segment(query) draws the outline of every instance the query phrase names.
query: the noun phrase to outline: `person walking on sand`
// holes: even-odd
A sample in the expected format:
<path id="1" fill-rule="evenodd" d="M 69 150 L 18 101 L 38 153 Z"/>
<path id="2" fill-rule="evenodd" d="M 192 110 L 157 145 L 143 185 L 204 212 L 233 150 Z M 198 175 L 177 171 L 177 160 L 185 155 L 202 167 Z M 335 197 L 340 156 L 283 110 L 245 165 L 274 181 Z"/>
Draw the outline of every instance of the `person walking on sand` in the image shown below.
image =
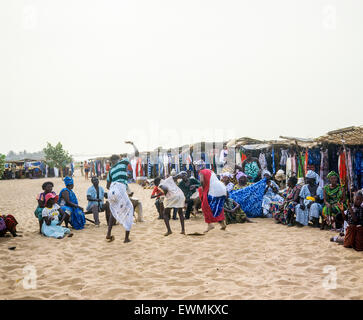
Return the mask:
<path id="1" fill-rule="evenodd" d="M 88 180 L 88 175 L 90 171 L 90 166 L 88 162 L 86 161 L 84 161 L 84 168 L 85 176 L 85 180 Z"/>
<path id="2" fill-rule="evenodd" d="M 212 170 L 205 169 L 205 163 L 201 160 L 196 163 L 196 169 L 199 174 L 201 186 L 198 190 L 202 205 L 202 210 L 205 218 L 205 222 L 209 225 L 205 231 L 205 233 L 209 232 L 210 230 L 214 229 L 213 223 L 217 222 L 221 224 L 221 231 L 226 229 L 225 217 L 224 212 L 224 204 L 226 199 L 227 193 L 226 186 L 220 181 L 218 179 L 216 175 Z"/>
<path id="3" fill-rule="evenodd" d="M 185 197 L 183 191 L 177 186 L 176 181 L 183 176 L 179 174 L 180 175 L 171 176 L 164 180 L 161 180 L 159 187 L 165 194 L 164 207 L 164 211 L 163 215 L 165 224 L 168 231 L 163 235 L 167 236 L 173 233 L 170 227 L 170 217 L 171 209 L 176 209 L 178 213 L 181 225 L 181 234 L 185 234 L 183 210 L 185 203 Z"/>
<path id="4" fill-rule="evenodd" d="M 106 238 L 109 242 L 113 241 L 115 237 L 111 235 L 112 227 L 117 220 L 126 229 L 124 243 L 127 243 L 131 241 L 129 237 L 133 221 L 134 208 L 127 191 L 128 185 L 128 175 L 127 170 L 130 162 L 126 154 L 120 156 L 114 155 L 110 158 L 112 166 L 107 176 L 107 189 L 109 190 L 108 199 L 111 212 L 108 223 L 108 230 Z M 125 143 L 133 145 L 135 152 L 135 156 L 139 156 L 139 152 L 133 143 L 129 141 Z"/>

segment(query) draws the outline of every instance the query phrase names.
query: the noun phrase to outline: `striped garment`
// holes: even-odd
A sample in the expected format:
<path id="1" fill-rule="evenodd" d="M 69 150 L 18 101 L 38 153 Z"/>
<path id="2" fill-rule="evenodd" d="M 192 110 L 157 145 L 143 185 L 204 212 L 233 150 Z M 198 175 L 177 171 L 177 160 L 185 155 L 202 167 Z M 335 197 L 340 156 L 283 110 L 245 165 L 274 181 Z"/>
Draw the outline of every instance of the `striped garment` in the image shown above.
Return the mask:
<path id="1" fill-rule="evenodd" d="M 128 179 L 127 170 L 128 166 L 130 163 L 128 159 L 124 158 L 121 160 L 115 165 L 111 168 L 108 174 L 107 179 L 108 182 L 119 182 L 124 183 L 127 187 L 128 183 Z"/>

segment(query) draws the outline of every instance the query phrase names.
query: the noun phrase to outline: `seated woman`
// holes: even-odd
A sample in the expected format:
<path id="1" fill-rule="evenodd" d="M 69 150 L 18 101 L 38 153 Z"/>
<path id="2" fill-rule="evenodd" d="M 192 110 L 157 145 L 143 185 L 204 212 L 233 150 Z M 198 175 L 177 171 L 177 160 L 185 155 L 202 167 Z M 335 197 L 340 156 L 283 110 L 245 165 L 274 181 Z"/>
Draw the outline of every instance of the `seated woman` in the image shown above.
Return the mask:
<path id="1" fill-rule="evenodd" d="M 224 209 L 226 222 L 227 226 L 229 224 L 237 223 L 252 222 L 247 216 L 245 212 L 241 209 L 240 205 L 231 198 L 230 199 L 229 194 L 227 190 L 227 197 L 224 205 Z"/>
<path id="2" fill-rule="evenodd" d="M 0 235 L 1 237 L 5 236 L 6 233 L 9 232 L 11 233 L 13 237 L 17 237 L 16 226 L 18 223 L 13 215 L 0 215 Z"/>
<path id="3" fill-rule="evenodd" d="M 57 203 L 58 198 L 59 197 L 51 193 L 48 193 L 45 198 L 45 207 L 42 212 L 43 219 L 42 230 L 42 234 L 48 237 L 52 237 L 58 239 L 62 239 L 66 234 L 72 235 L 67 227 L 68 227 L 69 215 L 63 211 Z M 65 221 L 66 226 L 65 228 L 60 225 Z"/>
<path id="4" fill-rule="evenodd" d="M 235 184 L 232 190 L 237 190 L 244 189 L 244 188 L 249 186 L 253 183 L 249 182 L 248 183 L 248 179 L 247 175 L 240 171 L 236 173 L 236 178 L 237 182 L 236 186 Z"/>
<path id="5" fill-rule="evenodd" d="M 272 179 L 271 174 L 268 170 L 264 170 L 262 174 L 263 174 L 263 176 L 266 180 L 266 185 L 265 192 L 262 203 L 263 215 L 265 217 L 275 217 L 279 212 L 279 207 L 283 204 L 284 200 L 285 199 L 278 194 L 279 190 L 279 188 L 277 184 Z"/>
<path id="6" fill-rule="evenodd" d="M 285 191 L 283 195 L 284 199 L 285 199 L 283 203 L 280 207 L 280 212 L 275 217 L 278 223 L 286 224 L 292 227 L 294 218 L 295 210 L 296 205 L 299 203 L 299 196 L 301 189 L 301 185 L 297 184 L 298 179 L 294 176 L 289 178 L 287 183 L 288 187 L 286 191 Z"/>
<path id="7" fill-rule="evenodd" d="M 322 231 L 326 225 L 332 229 L 332 230 L 336 230 L 336 225 L 335 221 L 336 219 L 336 215 L 340 213 L 346 209 L 345 203 L 346 199 L 345 190 L 339 183 L 339 177 L 337 173 L 332 171 L 326 176 L 329 180 L 329 184 L 324 187 L 324 206 L 322 212 L 323 221 L 321 227 Z"/>
<path id="8" fill-rule="evenodd" d="M 39 222 L 39 233 L 41 233 L 42 223 L 43 220 L 42 215 L 43 208 L 45 207 L 45 196 L 49 193 L 56 195 L 55 191 L 54 193 L 53 190 L 54 185 L 53 183 L 48 181 L 48 182 L 43 183 L 42 188 L 44 192 L 39 194 L 36 199 L 37 199 L 38 203 L 38 207 L 36 209 L 34 213 Z"/>
<path id="9" fill-rule="evenodd" d="M 221 179 L 221 180 L 224 184 L 225 185 L 228 192 L 234 189 L 234 185 L 231 181 L 232 174 L 228 172 L 224 172 L 220 175 Z"/>
<path id="10" fill-rule="evenodd" d="M 274 178 L 278 185 L 281 190 L 284 190 L 286 187 L 286 176 L 283 170 L 281 169 L 277 171 Z"/>
<path id="11" fill-rule="evenodd" d="M 72 189 L 74 188 L 74 182 L 72 178 L 67 176 L 63 179 L 66 186 L 67 187 L 62 189 L 59 195 L 59 199 L 58 203 L 61 207 L 61 209 L 67 213 L 70 217 L 70 223 L 74 229 L 79 230 L 84 228 L 85 222 L 85 216 L 83 212 L 83 208 L 78 205 L 78 200 L 75 194 Z"/>
<path id="12" fill-rule="evenodd" d="M 313 223 L 313 227 L 318 227 L 320 214 L 322 210 L 323 192 L 322 188 L 318 186 L 320 178 L 318 174 L 313 171 L 309 170 L 306 175 L 306 180 L 307 184 L 302 187 L 299 195 L 300 197 L 300 204 L 296 205 L 295 209 L 296 213 L 296 224 L 298 227 L 307 226 L 310 219 Z"/>
<path id="13" fill-rule="evenodd" d="M 258 159 L 254 157 L 252 157 L 252 153 L 247 151 L 246 155 L 247 157 L 243 162 L 241 167 L 237 165 L 236 164 L 235 168 L 238 169 L 244 173 L 248 176 L 249 176 L 249 180 L 252 182 L 256 182 L 261 176 L 261 167 Z"/>

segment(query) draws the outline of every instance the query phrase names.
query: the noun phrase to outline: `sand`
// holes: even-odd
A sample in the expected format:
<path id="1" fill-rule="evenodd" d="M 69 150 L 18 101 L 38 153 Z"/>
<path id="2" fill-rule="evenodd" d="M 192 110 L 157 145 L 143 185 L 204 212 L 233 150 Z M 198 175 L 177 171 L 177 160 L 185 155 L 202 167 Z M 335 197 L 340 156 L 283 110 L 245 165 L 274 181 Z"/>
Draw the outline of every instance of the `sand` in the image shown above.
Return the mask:
<path id="1" fill-rule="evenodd" d="M 18 238 L 0 238 L 0 299 L 363 299 L 363 254 L 328 241 L 335 233 L 305 227 L 301 229 L 277 225 L 270 219 L 253 219 L 257 223 L 228 225 L 226 232 L 217 227 L 204 236 L 181 236 L 179 221 L 171 221 L 173 235 L 164 238 L 165 227 L 163 221 L 158 220 L 154 202 L 150 197 L 151 191 L 134 184 L 129 185 L 144 205 L 145 222 L 134 224 L 131 234 L 131 243 L 123 244 L 124 230 L 120 225 L 112 229 L 116 239 L 112 244 L 105 241 L 106 229 L 105 215 L 101 213 L 101 226 L 97 228 L 89 223 L 80 231 L 74 230 L 74 237 L 60 240 L 43 237 L 38 232 L 38 223 L 33 213 L 36 205 L 35 197 L 45 179 L 28 180 L 0 181 L 0 213 L 13 214 L 19 222 L 18 229 L 24 237 Z M 78 175 L 75 179 L 75 189 L 81 205 L 86 206 L 86 191 L 91 183 Z M 206 228 L 203 218 L 199 216 L 186 222 L 186 233 L 201 232 Z M 27 288 L 23 273 L 26 266 L 36 269 L 36 288 Z M 326 288 L 330 276 L 323 271 L 330 266 L 336 269 L 336 288 Z M 52 178 L 57 194 L 64 185 L 60 178 Z M 13 252 L 7 248 L 17 246 Z M 105 181 L 100 182 L 105 188 Z"/>

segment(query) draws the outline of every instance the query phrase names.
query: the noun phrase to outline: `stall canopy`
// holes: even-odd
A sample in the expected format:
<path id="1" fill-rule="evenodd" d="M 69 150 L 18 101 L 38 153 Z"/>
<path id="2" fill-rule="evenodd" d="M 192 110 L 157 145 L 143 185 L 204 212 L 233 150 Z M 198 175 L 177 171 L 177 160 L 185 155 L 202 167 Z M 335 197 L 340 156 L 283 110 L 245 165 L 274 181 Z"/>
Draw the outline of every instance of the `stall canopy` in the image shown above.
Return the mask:
<path id="1" fill-rule="evenodd" d="M 363 126 L 351 126 L 353 127 L 349 127 L 341 129 L 328 132 L 327 134 L 322 136 L 315 139 L 315 141 L 321 144 L 324 143 L 338 144 L 357 145 L 363 145 Z"/>
<path id="2" fill-rule="evenodd" d="M 227 144 L 227 147 L 232 147 L 230 148 L 237 147 L 247 145 L 258 144 L 262 144 L 266 141 L 263 141 L 247 137 L 241 137 L 243 138 L 234 139 L 230 140 Z"/>

